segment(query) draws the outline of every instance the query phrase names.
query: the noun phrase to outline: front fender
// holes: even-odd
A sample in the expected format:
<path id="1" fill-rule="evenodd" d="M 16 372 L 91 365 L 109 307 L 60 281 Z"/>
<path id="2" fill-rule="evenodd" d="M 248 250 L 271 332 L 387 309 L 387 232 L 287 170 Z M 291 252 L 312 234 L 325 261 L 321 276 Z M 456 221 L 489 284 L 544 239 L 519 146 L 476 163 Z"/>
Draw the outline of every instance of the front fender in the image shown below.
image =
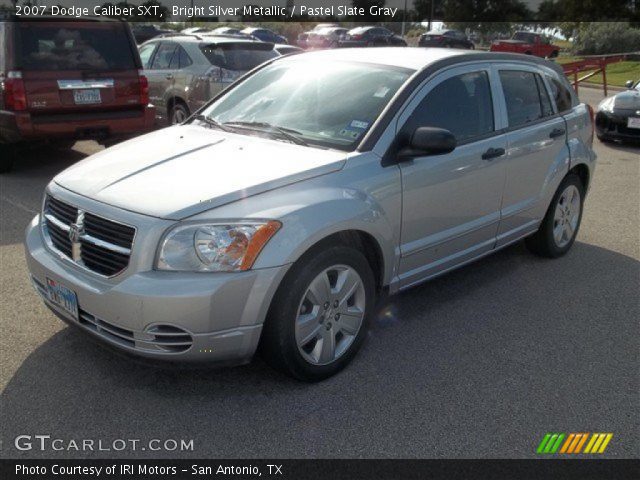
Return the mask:
<path id="1" fill-rule="evenodd" d="M 395 166 L 385 168 L 380 165 L 380 159 L 369 153 L 348 160 L 346 167 L 341 170 L 249 197 L 204 213 L 191 219 L 245 219 L 249 218 L 276 219 L 282 223 L 282 227 L 264 247 L 253 268 L 269 268 L 293 263 L 312 247 L 325 238 L 341 231 L 356 230 L 370 235 L 378 245 L 383 264 L 383 284 L 387 286 L 397 274 L 401 211 L 401 190 L 399 169 Z"/>

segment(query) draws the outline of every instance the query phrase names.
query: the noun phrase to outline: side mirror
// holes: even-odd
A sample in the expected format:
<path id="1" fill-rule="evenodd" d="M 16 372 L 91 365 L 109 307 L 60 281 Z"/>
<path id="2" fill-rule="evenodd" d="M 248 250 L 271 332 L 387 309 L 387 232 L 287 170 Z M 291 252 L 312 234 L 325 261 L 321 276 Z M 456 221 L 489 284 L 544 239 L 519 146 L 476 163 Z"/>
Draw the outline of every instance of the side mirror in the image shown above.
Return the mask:
<path id="1" fill-rule="evenodd" d="M 633 80 L 630 80 L 626 81 L 625 85 L 627 89 L 632 89 L 634 85 L 634 84 Z"/>
<path id="2" fill-rule="evenodd" d="M 400 156 L 405 157 L 410 157 L 445 154 L 451 152 L 456 148 L 457 144 L 455 137 L 449 130 L 433 127 L 418 127 L 411 136 L 408 146 L 400 151 Z"/>

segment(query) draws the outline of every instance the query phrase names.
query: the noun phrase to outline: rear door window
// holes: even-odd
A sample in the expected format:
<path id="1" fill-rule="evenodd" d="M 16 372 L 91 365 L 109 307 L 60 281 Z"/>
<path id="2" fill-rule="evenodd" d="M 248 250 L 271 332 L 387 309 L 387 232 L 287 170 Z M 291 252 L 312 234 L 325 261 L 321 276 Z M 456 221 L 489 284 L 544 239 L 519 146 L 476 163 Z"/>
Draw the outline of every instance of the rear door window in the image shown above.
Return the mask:
<path id="1" fill-rule="evenodd" d="M 192 62 L 190 58 L 182 46 L 178 45 L 176 50 L 173 55 L 169 68 L 173 70 L 181 69 L 186 67 L 192 64 Z"/>
<path id="2" fill-rule="evenodd" d="M 550 105 L 544 105 L 543 97 L 548 101 L 545 90 L 542 97 L 538 86 L 541 82 L 537 79 L 538 75 L 534 73 L 526 71 L 508 70 L 504 70 L 499 73 L 506 104 L 508 117 L 509 127 L 516 127 L 528 124 L 539 120 L 553 113 L 549 113 Z"/>
<path id="3" fill-rule="evenodd" d="M 165 42 L 160 45 L 155 55 L 150 69 L 154 70 L 169 69 L 173 56 L 177 46 L 175 43 Z"/>
<path id="4" fill-rule="evenodd" d="M 273 49 L 270 44 L 245 42 L 233 43 L 228 43 L 214 44 L 201 46 L 201 50 L 212 65 L 229 70 L 240 71 L 246 71 L 251 69 L 278 55 Z"/>
<path id="5" fill-rule="evenodd" d="M 55 71 L 74 70 L 127 70 L 138 69 L 133 47 L 125 24 L 120 22 L 32 22 L 21 22 L 17 24 L 21 68 L 28 71 L 43 70 Z"/>
<path id="6" fill-rule="evenodd" d="M 483 71 L 478 71 L 455 76 L 443 81 L 429 92 L 415 110 L 403 128 L 404 132 L 412 132 L 419 127 L 435 127 L 447 129 L 455 136 L 458 143 L 468 142 L 491 133 L 494 129 L 493 107 L 489 81 L 487 73 Z"/>

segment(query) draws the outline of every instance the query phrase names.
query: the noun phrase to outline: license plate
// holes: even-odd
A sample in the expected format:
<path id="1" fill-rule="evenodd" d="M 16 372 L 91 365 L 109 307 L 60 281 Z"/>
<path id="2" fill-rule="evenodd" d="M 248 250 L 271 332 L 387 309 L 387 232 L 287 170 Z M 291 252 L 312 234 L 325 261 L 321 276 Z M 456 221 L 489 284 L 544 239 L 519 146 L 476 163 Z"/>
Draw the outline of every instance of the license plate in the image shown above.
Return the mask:
<path id="1" fill-rule="evenodd" d="M 630 128 L 636 128 L 640 129 L 640 117 L 629 117 L 627 127 Z"/>
<path id="2" fill-rule="evenodd" d="M 47 286 L 47 296 L 49 301 L 61 308 L 68 313 L 75 319 L 78 319 L 78 307 L 77 296 L 75 292 L 56 281 L 46 278 Z"/>
<path id="3" fill-rule="evenodd" d="M 99 89 L 84 89 L 80 90 L 74 90 L 73 92 L 75 104 L 97 104 L 101 103 L 101 97 Z"/>

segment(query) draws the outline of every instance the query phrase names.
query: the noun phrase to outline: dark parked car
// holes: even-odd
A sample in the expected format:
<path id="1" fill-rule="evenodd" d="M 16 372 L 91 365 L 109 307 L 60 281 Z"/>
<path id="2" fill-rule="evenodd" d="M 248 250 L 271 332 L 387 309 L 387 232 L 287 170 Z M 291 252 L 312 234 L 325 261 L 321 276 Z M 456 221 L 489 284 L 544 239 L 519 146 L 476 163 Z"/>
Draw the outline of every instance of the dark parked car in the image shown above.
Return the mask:
<path id="1" fill-rule="evenodd" d="M 621 140 L 636 141 L 640 141 L 640 80 L 637 80 L 634 87 L 634 81 L 627 81 L 628 91 L 621 92 L 602 101 L 598 107 L 595 124 L 597 137 L 602 141 Z"/>
<path id="2" fill-rule="evenodd" d="M 421 35 L 419 41 L 419 47 L 439 47 L 448 48 L 471 49 L 475 49 L 475 45 L 468 38 L 465 33 L 455 30 L 445 30 L 441 31 L 432 31 Z"/>
<path id="3" fill-rule="evenodd" d="M 132 27 L 132 31 L 135 38 L 137 44 L 141 44 L 157 36 L 165 34 L 176 33 L 172 30 L 168 29 L 162 29 L 155 25 L 144 25 L 146 24 L 139 25 L 137 24 Z"/>
<path id="4" fill-rule="evenodd" d="M 264 42 L 268 42 L 276 44 L 287 44 L 288 42 L 287 38 L 272 31 L 264 28 L 246 27 L 248 28 L 243 29 L 240 33 L 252 36 L 257 39 Z"/>
<path id="5" fill-rule="evenodd" d="M 340 27 L 326 27 L 326 28 L 315 30 L 308 32 L 307 44 L 308 48 L 336 48 L 347 33 L 348 29 Z"/>
<path id="6" fill-rule="evenodd" d="M 0 45 L 4 45 L 0 60 L 0 171 L 5 172 L 11 169 L 15 155 L 21 146 L 43 141 L 65 146 L 71 145 L 78 139 L 95 139 L 107 144 L 151 130 L 154 123 L 155 109 L 149 105 L 149 91 L 146 77 L 140 74 L 142 66 L 132 33 L 127 23 L 117 20 L 78 20 L 69 18 L 62 20 L 58 17 L 17 17 L 0 23 Z"/>
<path id="7" fill-rule="evenodd" d="M 367 26 L 363 27 L 358 27 L 348 31 L 344 37 L 340 42 L 340 47 L 354 47 L 387 46 L 406 46 L 407 44 L 403 38 L 395 34 L 386 28 L 374 26 Z"/>

